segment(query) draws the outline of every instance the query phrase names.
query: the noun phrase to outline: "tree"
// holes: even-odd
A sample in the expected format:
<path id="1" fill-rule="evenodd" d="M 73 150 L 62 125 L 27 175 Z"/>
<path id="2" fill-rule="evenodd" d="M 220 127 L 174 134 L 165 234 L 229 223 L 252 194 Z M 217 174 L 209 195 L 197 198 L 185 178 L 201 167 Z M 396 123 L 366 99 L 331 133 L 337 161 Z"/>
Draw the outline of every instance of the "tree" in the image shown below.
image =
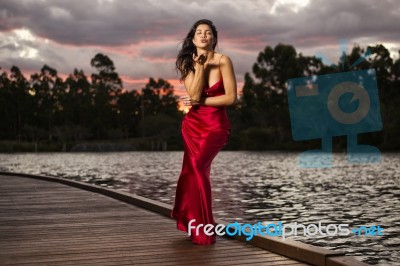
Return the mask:
<path id="1" fill-rule="evenodd" d="M 161 79 L 156 80 L 150 77 L 149 81 L 142 90 L 140 101 L 141 105 L 141 120 L 144 121 L 146 117 L 150 116 L 154 116 L 158 114 L 165 114 L 174 119 L 180 119 L 178 108 L 177 96 L 173 95 L 173 86 L 165 80 Z M 142 127 L 142 137 L 146 136 L 146 127 Z"/>
<path id="2" fill-rule="evenodd" d="M 400 142 L 398 139 L 398 135 L 400 132 L 400 95 L 398 78 L 399 80 L 398 69 L 399 62 L 398 61 L 394 64 L 389 51 L 381 44 L 367 47 L 372 51 L 372 55 L 369 61 L 370 67 L 375 69 L 377 77 L 378 88 L 383 125 L 384 129 L 380 133 L 382 144 L 386 147 L 395 146 L 400 147 Z"/>
<path id="3" fill-rule="evenodd" d="M 115 70 L 114 63 L 108 56 L 98 53 L 91 61 L 91 66 L 95 68 L 98 72 L 91 75 L 94 105 L 94 122 L 93 129 L 97 138 L 97 139 L 109 137 L 106 130 L 116 127 L 115 121 L 117 121 L 117 99 L 121 93 L 122 89 L 122 82 L 118 74 Z"/>
<path id="4" fill-rule="evenodd" d="M 30 97 L 28 93 L 29 87 L 29 83 L 23 75 L 18 67 L 14 66 L 11 68 L 10 81 L 10 101 L 12 109 L 11 109 L 13 120 L 11 121 L 14 135 L 20 142 L 22 135 L 22 129 L 25 123 L 29 121 L 31 112 L 32 104 Z"/>
<path id="5" fill-rule="evenodd" d="M 349 54 L 343 54 L 338 66 L 326 66 L 318 58 L 297 54 L 293 46 L 280 44 L 273 48 L 267 47 L 260 53 L 254 66 L 252 74 L 246 73 L 244 79 L 243 96 L 240 103 L 241 121 L 247 130 L 242 128 L 241 133 L 242 140 L 247 140 L 247 146 L 259 148 L 259 145 L 250 142 L 256 139 L 253 135 L 270 141 L 277 140 L 284 144 L 291 141 L 290 135 L 291 129 L 289 123 L 290 119 L 288 111 L 286 90 L 284 84 L 288 79 L 305 76 L 318 75 L 374 68 L 376 72 L 382 117 L 384 128 L 381 132 L 365 134 L 360 137 L 361 142 L 365 141 L 377 145 L 381 144 L 385 147 L 395 146 L 400 148 L 400 142 L 397 137 L 400 132 L 400 94 L 399 85 L 400 63 L 398 59 L 394 64 L 388 50 L 381 44 L 367 47 L 367 52 L 356 44 Z M 365 54 L 371 54 L 368 59 L 363 61 Z"/>
<path id="6" fill-rule="evenodd" d="M 253 66 L 253 75 L 246 73 L 244 79 L 243 93 L 241 111 L 243 116 L 242 119 L 247 127 L 259 127 L 268 129 L 269 133 L 274 132 L 272 138 L 281 141 L 286 141 L 290 140 L 290 120 L 288 108 L 286 88 L 286 80 L 292 78 L 315 74 L 322 69 L 322 64 L 321 60 L 314 57 L 307 57 L 297 53 L 294 47 L 290 45 L 279 44 L 274 48 L 268 46 L 258 55 L 256 63 Z M 271 131 L 271 127 L 276 130 Z"/>
<path id="7" fill-rule="evenodd" d="M 142 90 L 143 116 L 150 115 L 154 115 L 160 113 L 164 113 L 173 116 L 177 116 L 177 98 L 174 94 L 173 86 L 165 80 L 161 79 L 156 80 L 151 77 L 148 82 Z"/>
<path id="8" fill-rule="evenodd" d="M 64 124 L 68 123 L 76 125 L 84 131 L 83 133 L 87 134 L 87 130 L 91 127 L 91 122 L 94 114 L 93 107 L 93 92 L 91 89 L 91 85 L 83 71 L 84 70 L 80 70 L 74 69 L 74 72 L 65 80 L 66 88 L 65 93 L 62 98 L 63 113 L 60 119 Z"/>
<path id="9" fill-rule="evenodd" d="M 124 134 L 126 138 L 136 135 L 137 131 L 137 127 L 141 120 L 141 96 L 135 89 L 129 92 L 127 91 L 119 95 L 117 104 L 118 112 L 118 126 Z"/>
<path id="10" fill-rule="evenodd" d="M 10 84 L 11 82 L 6 72 L 2 72 L 0 76 L 0 122 L 1 120 L 0 127 L 0 135 L 1 139 L 9 139 L 14 138 L 15 134 L 14 135 L 15 129 L 14 131 L 12 112 L 11 101 L 12 95 L 11 97 Z"/>
<path id="11" fill-rule="evenodd" d="M 166 114 L 162 113 L 146 117 L 139 125 L 141 129 L 145 130 L 147 137 L 151 137 L 155 138 L 158 142 L 167 140 L 169 138 L 178 135 L 177 128 L 179 128 L 178 121 L 174 119 L 170 116 Z"/>
<path id="12" fill-rule="evenodd" d="M 65 85 L 61 78 L 58 77 L 56 70 L 44 64 L 39 74 L 33 74 L 31 77 L 31 88 L 30 92 L 33 96 L 35 104 L 33 111 L 36 118 L 35 124 L 42 128 L 46 129 L 48 133 L 48 139 L 51 140 L 53 131 L 52 129 L 54 121 L 54 117 L 55 113 L 61 111 L 63 107 L 60 102 L 60 96 L 64 93 L 65 89 Z"/>

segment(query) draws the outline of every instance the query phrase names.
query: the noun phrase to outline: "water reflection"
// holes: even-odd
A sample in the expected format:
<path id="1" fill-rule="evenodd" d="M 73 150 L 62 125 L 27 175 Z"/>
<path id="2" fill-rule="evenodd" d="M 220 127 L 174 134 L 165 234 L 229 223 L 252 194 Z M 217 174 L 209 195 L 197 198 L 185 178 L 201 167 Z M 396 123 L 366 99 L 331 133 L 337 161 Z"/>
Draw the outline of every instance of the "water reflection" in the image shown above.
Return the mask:
<path id="1" fill-rule="evenodd" d="M 384 229 L 384 236 L 376 237 L 357 236 L 341 237 L 330 237 L 324 236 L 306 237 L 300 236 L 292 238 L 308 243 L 346 252 L 367 262 L 381 265 L 396 264 L 400 258 L 400 155 L 396 153 L 383 154 L 381 163 L 364 165 L 348 164 L 344 154 L 334 154 L 333 168 L 325 169 L 301 169 L 297 167 L 297 153 L 271 152 L 221 152 L 213 163 L 211 175 L 213 188 L 214 213 L 217 218 L 230 222 L 236 221 L 254 223 L 259 221 L 308 224 L 321 222 L 325 224 L 332 223 L 348 223 L 351 227 L 363 225 L 381 225 Z M 183 152 L 127 152 L 123 153 L 25 154 L 0 155 L 0 170 L 55 176 L 79 180 L 136 194 L 167 203 L 173 204 L 177 178 L 180 174 Z"/>

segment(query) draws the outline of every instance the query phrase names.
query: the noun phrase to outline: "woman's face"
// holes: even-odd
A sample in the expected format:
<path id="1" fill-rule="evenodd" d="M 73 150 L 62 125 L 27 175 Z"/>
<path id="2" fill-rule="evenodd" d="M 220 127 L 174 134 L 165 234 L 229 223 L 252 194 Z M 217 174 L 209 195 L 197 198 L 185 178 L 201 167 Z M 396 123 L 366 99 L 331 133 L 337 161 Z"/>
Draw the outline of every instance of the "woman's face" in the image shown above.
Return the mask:
<path id="1" fill-rule="evenodd" d="M 195 34 L 193 38 L 193 42 L 196 47 L 205 49 L 209 48 L 213 49 L 214 39 L 214 37 L 211 28 L 206 24 L 202 24 L 198 25 L 195 31 Z"/>

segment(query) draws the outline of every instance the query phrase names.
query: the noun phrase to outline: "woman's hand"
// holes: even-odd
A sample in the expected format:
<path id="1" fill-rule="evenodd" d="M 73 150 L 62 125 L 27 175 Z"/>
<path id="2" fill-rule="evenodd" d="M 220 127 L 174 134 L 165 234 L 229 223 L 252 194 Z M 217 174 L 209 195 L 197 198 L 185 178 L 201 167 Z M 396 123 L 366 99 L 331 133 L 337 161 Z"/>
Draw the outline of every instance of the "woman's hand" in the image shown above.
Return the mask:
<path id="1" fill-rule="evenodd" d="M 181 100 L 185 106 L 193 106 L 200 105 L 200 102 L 192 99 L 188 96 L 183 96 L 179 98 L 181 99 Z"/>
<path id="2" fill-rule="evenodd" d="M 207 53 L 203 53 L 198 55 L 193 54 L 193 59 L 196 64 L 204 65 L 207 60 Z"/>

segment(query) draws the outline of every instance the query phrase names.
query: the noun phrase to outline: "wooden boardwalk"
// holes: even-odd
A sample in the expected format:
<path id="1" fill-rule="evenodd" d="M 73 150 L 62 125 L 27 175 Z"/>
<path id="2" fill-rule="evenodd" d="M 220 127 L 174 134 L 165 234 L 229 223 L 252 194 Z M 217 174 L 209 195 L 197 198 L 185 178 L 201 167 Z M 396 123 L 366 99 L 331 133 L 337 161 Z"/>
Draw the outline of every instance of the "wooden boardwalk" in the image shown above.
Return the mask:
<path id="1" fill-rule="evenodd" d="M 309 265 L 234 239 L 218 238 L 216 245 L 200 246 L 193 244 L 185 233 L 176 230 L 175 221 L 164 216 L 98 193 L 80 189 L 59 183 L 18 176 L 0 176 L 0 265 L 189 265 Z M 332 265 L 347 265 L 345 264 L 328 264 Z"/>

